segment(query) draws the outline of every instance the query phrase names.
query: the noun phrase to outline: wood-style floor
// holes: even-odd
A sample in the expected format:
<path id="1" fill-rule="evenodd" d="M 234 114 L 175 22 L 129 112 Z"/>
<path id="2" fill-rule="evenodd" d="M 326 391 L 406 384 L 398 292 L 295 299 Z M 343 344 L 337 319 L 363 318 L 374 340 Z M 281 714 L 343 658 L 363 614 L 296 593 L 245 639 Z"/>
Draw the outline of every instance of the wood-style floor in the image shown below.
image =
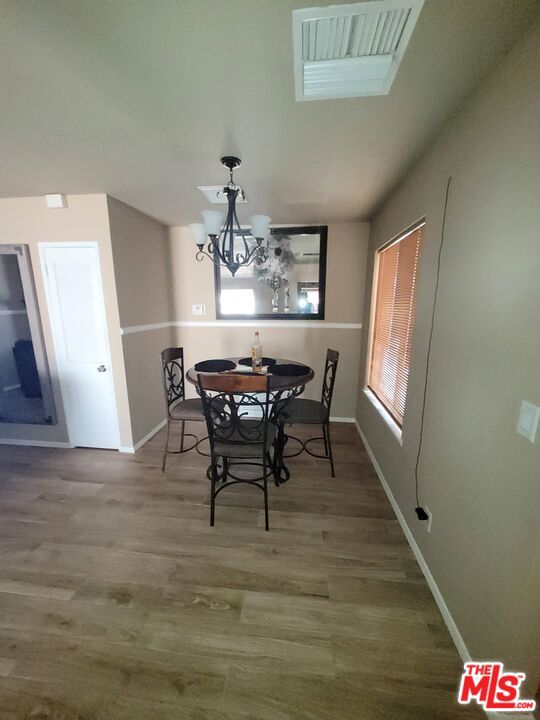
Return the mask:
<path id="1" fill-rule="evenodd" d="M 484 717 L 478 710 L 458 707 L 455 697 L 461 664 L 435 604 L 353 426 L 334 425 L 337 479 L 331 479 L 328 464 L 305 455 L 290 461 L 292 477 L 288 484 L 270 491 L 270 533 L 263 529 L 262 493 L 254 487 L 234 486 L 218 496 L 215 528 L 209 528 L 207 459 L 193 453 L 170 459 L 166 474 L 160 472 L 163 431 L 133 457 L 110 451 L 0 447 L 0 716 L 2 720 L 425 720 Z"/>

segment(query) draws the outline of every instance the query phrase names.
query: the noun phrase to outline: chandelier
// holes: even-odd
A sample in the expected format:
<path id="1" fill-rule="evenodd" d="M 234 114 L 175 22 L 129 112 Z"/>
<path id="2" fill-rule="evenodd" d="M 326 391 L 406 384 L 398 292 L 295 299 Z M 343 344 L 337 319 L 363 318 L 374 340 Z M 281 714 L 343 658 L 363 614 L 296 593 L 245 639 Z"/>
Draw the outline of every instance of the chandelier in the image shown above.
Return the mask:
<path id="1" fill-rule="evenodd" d="M 272 219 L 265 215 L 254 215 L 249 218 L 251 235 L 240 227 L 236 210 L 237 197 L 245 201 L 245 194 L 242 188 L 234 182 L 233 170 L 241 165 L 241 160 L 233 156 L 221 157 L 221 163 L 229 169 L 229 182 L 218 193 L 218 197 L 227 197 L 228 211 L 224 222 L 224 213 L 213 210 L 202 211 L 203 222 L 190 224 L 194 240 L 197 247 L 196 260 L 201 261 L 208 256 L 216 266 L 226 267 L 233 277 L 240 267 L 247 267 L 253 263 L 261 264 L 267 261 L 268 253 L 269 225 Z M 234 246 L 239 239 L 240 248 Z"/>

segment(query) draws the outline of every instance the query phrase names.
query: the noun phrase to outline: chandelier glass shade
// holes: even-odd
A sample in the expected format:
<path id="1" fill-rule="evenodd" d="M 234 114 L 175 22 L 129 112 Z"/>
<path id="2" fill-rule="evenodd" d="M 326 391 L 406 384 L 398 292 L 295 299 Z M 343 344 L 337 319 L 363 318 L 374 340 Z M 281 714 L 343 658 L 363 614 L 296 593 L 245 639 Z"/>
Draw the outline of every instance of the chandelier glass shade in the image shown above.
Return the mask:
<path id="1" fill-rule="evenodd" d="M 244 190 L 234 182 L 232 171 L 242 163 L 238 158 L 231 156 L 221 157 L 221 163 L 229 169 L 230 180 L 217 195 L 224 195 L 227 199 L 228 209 L 226 214 L 216 210 L 206 210 L 202 212 L 203 223 L 194 223 L 190 225 L 194 241 L 197 247 L 196 260 L 201 261 L 206 257 L 211 259 L 214 264 L 228 269 L 233 277 L 239 268 L 251 265 L 252 263 L 261 264 L 267 260 L 271 217 L 264 215 L 252 215 L 249 220 L 251 235 L 241 228 L 237 215 L 236 202 L 238 198 L 245 200 Z"/>

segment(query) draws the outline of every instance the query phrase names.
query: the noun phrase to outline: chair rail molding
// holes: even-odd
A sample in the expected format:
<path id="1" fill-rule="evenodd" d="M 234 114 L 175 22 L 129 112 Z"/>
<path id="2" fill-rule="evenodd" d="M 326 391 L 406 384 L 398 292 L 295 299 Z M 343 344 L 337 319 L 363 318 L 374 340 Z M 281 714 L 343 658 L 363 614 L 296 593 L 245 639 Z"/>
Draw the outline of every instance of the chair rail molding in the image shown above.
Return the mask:
<path id="1" fill-rule="evenodd" d="M 316 328 L 352 330 L 362 330 L 362 323 L 339 323 L 324 321 L 304 321 L 292 320 L 288 321 L 280 320 L 255 320 L 226 320 L 204 321 L 169 321 L 149 324 L 128 326 L 121 328 L 121 334 L 126 335 L 156 330 L 164 328 L 173 327 L 211 328 L 222 327 L 251 327 L 255 328 L 266 327 L 275 327 L 292 329 L 297 328 Z"/>

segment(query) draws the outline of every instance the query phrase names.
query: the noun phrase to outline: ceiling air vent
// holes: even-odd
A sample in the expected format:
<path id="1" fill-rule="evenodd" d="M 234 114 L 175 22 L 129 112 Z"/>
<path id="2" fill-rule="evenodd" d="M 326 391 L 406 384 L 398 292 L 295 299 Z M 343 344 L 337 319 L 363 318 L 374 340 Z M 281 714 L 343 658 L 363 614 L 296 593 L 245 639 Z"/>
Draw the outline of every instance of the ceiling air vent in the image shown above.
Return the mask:
<path id="1" fill-rule="evenodd" d="M 388 94 L 398 68 L 421 10 L 424 0 L 370 0 L 361 3 L 315 8 L 293 10 L 293 34 L 296 101 L 332 98 L 357 97 Z"/>

